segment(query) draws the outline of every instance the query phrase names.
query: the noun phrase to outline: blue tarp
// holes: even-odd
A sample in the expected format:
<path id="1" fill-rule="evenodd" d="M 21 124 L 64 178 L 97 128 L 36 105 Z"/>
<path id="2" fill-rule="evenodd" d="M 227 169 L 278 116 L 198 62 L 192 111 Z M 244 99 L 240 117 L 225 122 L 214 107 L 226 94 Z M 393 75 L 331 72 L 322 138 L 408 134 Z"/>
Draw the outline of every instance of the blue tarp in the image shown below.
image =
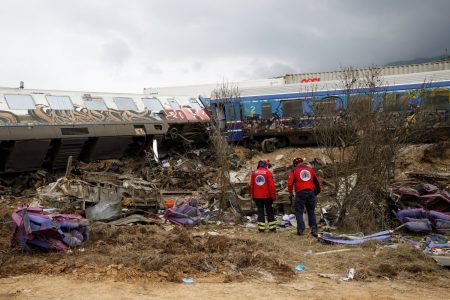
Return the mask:
<path id="1" fill-rule="evenodd" d="M 323 233 L 319 236 L 319 240 L 323 242 L 335 244 L 341 244 L 352 245 L 361 244 L 370 241 L 376 241 L 383 242 L 390 241 L 392 232 L 393 231 L 387 230 L 368 235 L 367 236 L 361 235 L 351 235 L 327 233 L 327 232 Z"/>

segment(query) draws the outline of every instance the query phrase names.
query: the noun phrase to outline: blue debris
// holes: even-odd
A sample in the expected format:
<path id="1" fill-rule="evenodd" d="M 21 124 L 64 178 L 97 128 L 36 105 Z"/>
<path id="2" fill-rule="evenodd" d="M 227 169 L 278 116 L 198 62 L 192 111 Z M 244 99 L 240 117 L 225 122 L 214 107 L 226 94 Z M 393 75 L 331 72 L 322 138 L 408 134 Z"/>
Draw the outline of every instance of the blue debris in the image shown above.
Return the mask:
<path id="1" fill-rule="evenodd" d="M 193 278 L 182 278 L 182 282 L 186 284 L 193 284 L 194 282 Z"/>
<path id="2" fill-rule="evenodd" d="M 295 265 L 295 270 L 299 272 L 305 270 L 305 266 L 303 265 L 297 265 L 296 267 Z"/>

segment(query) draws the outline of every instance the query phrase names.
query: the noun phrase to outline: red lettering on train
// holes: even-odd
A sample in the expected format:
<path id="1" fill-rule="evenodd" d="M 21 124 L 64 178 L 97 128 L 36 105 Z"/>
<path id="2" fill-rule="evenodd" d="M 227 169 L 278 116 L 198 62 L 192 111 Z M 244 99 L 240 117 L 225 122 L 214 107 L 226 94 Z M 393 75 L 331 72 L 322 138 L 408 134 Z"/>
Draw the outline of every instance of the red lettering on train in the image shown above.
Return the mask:
<path id="1" fill-rule="evenodd" d="M 320 82 L 321 78 L 319 77 L 315 77 L 317 78 L 306 78 L 301 80 L 300 83 L 304 83 L 315 82 Z"/>

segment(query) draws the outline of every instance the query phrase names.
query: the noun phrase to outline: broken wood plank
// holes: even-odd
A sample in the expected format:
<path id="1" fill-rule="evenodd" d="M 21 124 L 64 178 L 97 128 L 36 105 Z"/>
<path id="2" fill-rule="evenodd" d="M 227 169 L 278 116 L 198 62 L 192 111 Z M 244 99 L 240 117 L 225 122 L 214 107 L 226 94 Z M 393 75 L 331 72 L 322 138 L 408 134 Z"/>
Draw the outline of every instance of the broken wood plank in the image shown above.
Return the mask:
<path id="1" fill-rule="evenodd" d="M 363 250 L 360 248 L 347 248 L 343 249 L 340 249 L 327 251 L 315 253 L 314 255 L 325 255 L 335 253 L 345 252 L 352 251 L 356 251 Z"/>

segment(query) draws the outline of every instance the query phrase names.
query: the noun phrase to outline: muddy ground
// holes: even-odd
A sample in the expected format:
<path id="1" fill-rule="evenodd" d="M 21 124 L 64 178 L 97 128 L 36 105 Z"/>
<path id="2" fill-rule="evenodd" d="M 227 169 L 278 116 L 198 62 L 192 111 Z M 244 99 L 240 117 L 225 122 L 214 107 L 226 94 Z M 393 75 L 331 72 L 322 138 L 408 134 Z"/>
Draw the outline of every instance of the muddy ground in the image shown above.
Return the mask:
<path id="1" fill-rule="evenodd" d="M 400 245 L 394 248 L 372 243 L 354 247 L 321 244 L 311 236 L 296 236 L 294 228 L 282 229 L 275 233 L 257 233 L 255 229 L 233 224 L 217 225 L 213 224 L 187 229 L 161 223 L 150 225 L 140 225 L 117 227 L 98 223 L 92 225 L 92 238 L 80 248 L 64 253 L 26 253 L 16 248 L 9 248 L 11 230 L 10 215 L 20 202 L 28 202 L 32 200 L 26 197 L 21 199 L 0 199 L 0 299 L 24 299 L 39 297 L 52 299 L 71 298 L 122 299 L 165 298 L 233 298 L 260 299 L 264 297 L 279 299 L 292 299 L 300 296 L 318 299 L 420 299 L 443 299 L 448 292 L 450 285 L 450 270 L 440 267 L 420 250 L 408 245 Z M 407 171 L 448 172 L 450 156 L 435 156 L 426 151 L 434 145 L 414 145 L 403 149 L 397 161 L 399 165 L 398 178 Z M 272 161 L 280 154 L 285 156 L 279 162 L 288 163 L 290 156 L 320 157 L 320 149 L 282 149 L 268 156 Z M 320 277 L 319 273 L 345 275 L 351 267 L 356 269 L 356 275 L 353 281 L 344 281 Z M 258 154 L 248 161 L 249 166 L 262 157 L 269 155 Z M 194 278 L 194 283 L 190 285 L 181 283 L 182 278 Z M 294 267 L 299 264 L 306 266 L 304 271 L 296 272 Z M 344 252 L 320 253 L 344 248 L 351 250 Z"/>

